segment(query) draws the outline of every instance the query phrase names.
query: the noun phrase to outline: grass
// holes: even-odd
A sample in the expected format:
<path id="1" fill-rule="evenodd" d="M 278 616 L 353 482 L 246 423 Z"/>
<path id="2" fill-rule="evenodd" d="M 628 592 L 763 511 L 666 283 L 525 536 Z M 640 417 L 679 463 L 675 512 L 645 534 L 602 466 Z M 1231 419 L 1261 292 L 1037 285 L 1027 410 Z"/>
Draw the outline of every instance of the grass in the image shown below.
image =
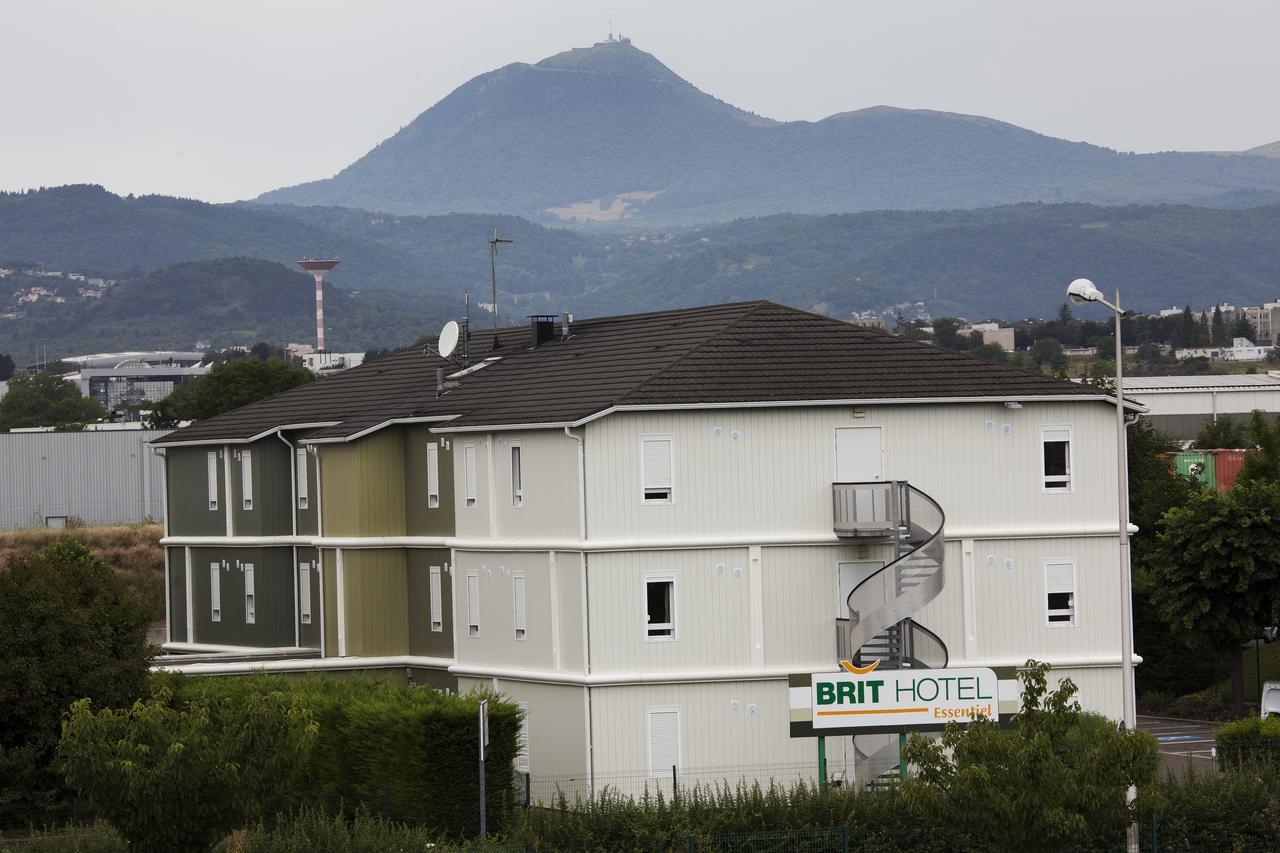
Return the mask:
<path id="1" fill-rule="evenodd" d="M 153 621 L 164 619 L 164 550 L 159 542 L 164 530 L 158 523 L 93 527 L 84 526 L 59 529 L 37 528 L 0 532 L 0 567 L 7 565 L 11 560 L 28 556 L 60 538 L 68 537 L 83 544 L 108 563 L 123 578 L 130 592 Z"/>

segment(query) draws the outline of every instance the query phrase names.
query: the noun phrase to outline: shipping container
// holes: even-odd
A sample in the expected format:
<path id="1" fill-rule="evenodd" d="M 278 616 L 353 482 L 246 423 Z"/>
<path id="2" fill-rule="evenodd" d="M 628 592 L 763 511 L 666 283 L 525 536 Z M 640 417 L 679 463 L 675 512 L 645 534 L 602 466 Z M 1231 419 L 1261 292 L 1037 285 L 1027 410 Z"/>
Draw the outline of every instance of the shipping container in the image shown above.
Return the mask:
<path id="1" fill-rule="evenodd" d="M 1183 451 L 1174 455 L 1176 469 L 1178 474 L 1202 485 L 1211 487 L 1216 485 L 1213 453 L 1204 451 Z"/>
<path id="2" fill-rule="evenodd" d="M 1231 490 L 1243 466 L 1248 451 L 1242 450 L 1212 450 L 1216 485 L 1219 490 Z"/>

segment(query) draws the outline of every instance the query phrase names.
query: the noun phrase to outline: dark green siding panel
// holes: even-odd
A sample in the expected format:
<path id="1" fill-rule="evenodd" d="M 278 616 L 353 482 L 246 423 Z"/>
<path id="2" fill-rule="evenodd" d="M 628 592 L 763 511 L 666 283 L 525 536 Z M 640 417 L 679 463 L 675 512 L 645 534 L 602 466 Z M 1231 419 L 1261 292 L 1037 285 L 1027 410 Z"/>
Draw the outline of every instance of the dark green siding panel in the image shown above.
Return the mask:
<path id="1" fill-rule="evenodd" d="M 169 618 L 167 635 L 170 642 L 187 642 L 185 548 L 167 548 L 169 591 Z"/>
<path id="2" fill-rule="evenodd" d="M 302 581 L 302 567 L 305 566 L 311 597 L 311 618 L 309 623 L 303 623 L 299 612 L 298 623 L 299 645 L 308 648 L 319 648 L 321 636 L 321 576 L 319 569 L 317 548 L 297 548 L 295 570 L 298 575 L 299 585 Z"/>
<path id="3" fill-rule="evenodd" d="M 234 531 L 235 535 L 292 535 L 293 512 L 292 507 L 292 468 L 290 448 L 273 435 L 252 444 L 232 448 L 231 481 L 231 494 Z M 241 483 L 243 450 L 252 450 L 253 509 L 245 510 Z"/>
<path id="4" fill-rule="evenodd" d="M 405 432 L 405 506 L 407 531 L 409 535 L 437 536 L 454 536 L 455 528 L 451 440 L 447 437 L 433 435 L 424 427 L 408 427 Z M 438 450 L 440 501 L 437 507 L 429 507 L 427 499 L 427 447 L 428 443 L 436 443 Z"/>
<path id="5" fill-rule="evenodd" d="M 294 586 L 291 570 L 292 548 L 192 548 L 193 621 L 195 628 L 195 643 L 256 647 L 279 647 L 295 645 Z M 254 565 L 255 622 L 247 623 L 244 575 L 245 563 Z M 213 621 L 211 603 L 211 566 L 214 562 L 219 565 L 221 617 L 218 622 Z"/>
<path id="6" fill-rule="evenodd" d="M 226 535 L 224 465 L 221 457 L 222 445 L 205 447 L 172 447 L 165 450 L 167 515 L 170 535 Z M 207 455 L 210 451 L 218 453 L 218 509 L 209 510 L 208 492 Z"/>
<path id="7" fill-rule="evenodd" d="M 332 549 L 322 549 L 323 583 L 323 616 L 322 623 L 323 641 L 322 652 L 325 657 L 338 657 L 338 626 L 336 564 L 336 552 Z"/>
<path id="8" fill-rule="evenodd" d="M 297 525 L 297 532 L 301 535 L 318 535 L 318 515 L 319 492 L 316 473 L 316 455 L 309 451 L 305 456 L 305 461 L 308 490 L 308 504 L 306 508 L 300 508 L 296 509 Z"/>
<path id="9" fill-rule="evenodd" d="M 453 658 L 452 591 L 452 577 L 446 572 L 451 552 L 447 549 L 408 549 L 408 564 L 407 609 L 409 638 L 409 655 L 448 658 Z M 431 630 L 430 605 L 430 570 L 432 566 L 440 567 L 442 631 Z"/>

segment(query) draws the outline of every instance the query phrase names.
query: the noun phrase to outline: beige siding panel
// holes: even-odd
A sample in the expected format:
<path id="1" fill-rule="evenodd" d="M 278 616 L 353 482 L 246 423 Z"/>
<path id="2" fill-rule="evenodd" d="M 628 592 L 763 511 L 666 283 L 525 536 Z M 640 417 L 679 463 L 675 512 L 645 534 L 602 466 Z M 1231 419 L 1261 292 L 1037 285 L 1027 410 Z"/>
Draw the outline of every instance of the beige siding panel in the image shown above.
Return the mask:
<path id="1" fill-rule="evenodd" d="M 855 418 L 852 407 L 802 408 L 615 414 L 586 427 L 588 520 L 593 539 L 780 533 L 830 535 L 835 428 L 841 426 L 883 426 L 885 476 L 908 480 L 944 505 L 950 528 L 1021 528 L 1046 525 L 1114 525 L 1116 501 L 1114 411 L 1102 403 L 1027 403 L 1015 411 L 998 404 L 866 406 L 863 417 Z M 674 495 L 672 504 L 644 505 L 640 496 L 640 435 L 672 434 L 674 442 Z M 1040 426 L 1046 424 L 1071 424 L 1073 431 L 1073 491 L 1069 494 L 1045 494 L 1041 487 Z"/>
<path id="2" fill-rule="evenodd" d="M 392 536 L 405 534 L 404 439 L 400 428 L 392 427 L 348 444 L 329 444 L 320 446 L 323 529 L 326 536 Z"/>
<path id="3" fill-rule="evenodd" d="M 549 553 L 545 552 L 476 552 L 456 551 L 453 580 L 454 604 L 459 621 L 455 654 L 459 664 L 506 666 L 525 669 L 553 669 L 553 664 Z M 526 632 L 523 639 L 516 639 L 514 627 L 514 605 L 512 573 L 523 573 L 525 580 L 526 610 Z M 467 576 L 473 573 L 479 578 L 480 631 L 478 636 L 470 636 L 468 628 Z"/>
<path id="4" fill-rule="evenodd" d="M 408 595 L 406 557 L 404 549 L 343 549 L 343 572 L 345 584 L 346 630 L 346 651 L 349 656 L 379 656 L 404 655 L 408 653 L 408 628 L 406 603 Z"/>
<path id="5" fill-rule="evenodd" d="M 585 702 L 585 687 L 537 684 L 499 678 L 496 682 L 496 690 L 514 702 L 528 702 L 529 738 L 529 772 L 536 779 L 540 777 L 584 777 L 587 769 Z"/>
<path id="6" fill-rule="evenodd" d="M 558 617 L 560 621 L 560 654 L 561 670 L 568 672 L 585 673 L 584 645 L 583 558 L 583 554 L 572 552 L 555 552 L 558 572 L 557 584 L 558 604 Z"/>
<path id="7" fill-rule="evenodd" d="M 494 441 L 497 447 L 494 475 L 496 528 L 497 535 L 510 538 L 523 537 L 543 538 L 558 537 L 577 538 L 579 527 L 578 498 L 578 444 L 560 431 L 543 430 L 495 434 Z M 520 507 L 513 507 L 511 468 L 511 441 L 520 443 L 523 501 Z M 479 489 L 483 492 L 489 481 L 481 480 Z"/>
<path id="8" fill-rule="evenodd" d="M 751 651 L 748 548 L 599 553 L 589 556 L 591 662 L 593 673 L 653 671 L 745 667 L 751 664 Z M 651 639 L 646 634 L 645 577 L 666 575 L 675 578 L 675 639 Z"/>

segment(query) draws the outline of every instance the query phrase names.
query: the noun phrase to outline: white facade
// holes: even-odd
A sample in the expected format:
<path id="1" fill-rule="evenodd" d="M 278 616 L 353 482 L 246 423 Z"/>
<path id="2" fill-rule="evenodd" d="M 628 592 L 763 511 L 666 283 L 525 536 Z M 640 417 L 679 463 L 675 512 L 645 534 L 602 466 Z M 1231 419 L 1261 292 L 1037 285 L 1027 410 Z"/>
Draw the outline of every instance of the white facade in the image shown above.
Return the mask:
<path id="1" fill-rule="evenodd" d="M 869 479 L 905 480 L 935 499 L 946 512 L 946 582 L 940 596 L 912 618 L 946 642 L 950 666 L 1015 667 L 1034 657 L 1078 683 L 1083 706 L 1119 718 L 1121 707 L 1115 410 L 1098 400 L 1029 402 L 1010 409 L 998 402 L 726 408 L 614 413 L 574 429 L 452 434 L 455 448 L 473 447 L 474 465 L 454 464 L 458 501 L 454 561 L 455 665 L 460 689 L 487 683 L 528 704 L 530 773 L 579 792 L 608 783 L 630 790 L 669 784 L 671 760 L 684 781 L 742 775 L 726 768 L 755 768 L 758 778 L 812 776 L 814 742 L 787 737 L 787 673 L 833 670 L 837 662 L 835 619 L 844 608 L 842 579 L 893 560 L 887 543 L 844 540 L 833 533 L 832 486 L 849 469 Z M 1067 480 L 1046 481 L 1044 441 L 1069 441 Z M 653 467 L 646 441 L 669 453 L 669 479 Z M 650 625 L 652 594 L 669 610 L 670 628 Z M 860 448 L 861 459 L 837 459 L 837 430 L 850 430 L 841 446 Z M 853 752 L 838 742 L 829 748 L 838 768 Z M 512 474 L 512 448 L 518 446 L 519 475 Z M 1059 594 L 1053 619 L 1047 595 Z"/>

